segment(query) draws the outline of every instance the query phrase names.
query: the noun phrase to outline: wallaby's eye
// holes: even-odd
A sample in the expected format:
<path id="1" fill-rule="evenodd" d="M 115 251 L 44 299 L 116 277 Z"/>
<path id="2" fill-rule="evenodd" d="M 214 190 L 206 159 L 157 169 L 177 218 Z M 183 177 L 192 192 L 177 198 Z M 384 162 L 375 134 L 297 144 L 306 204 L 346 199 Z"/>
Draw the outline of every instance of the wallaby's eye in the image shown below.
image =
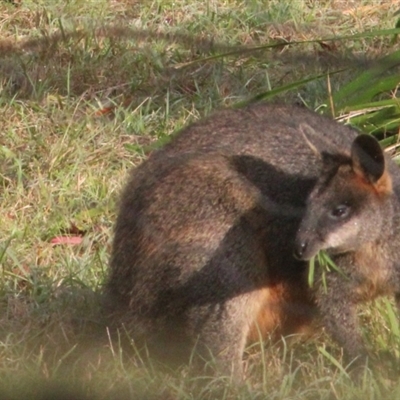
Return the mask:
<path id="1" fill-rule="evenodd" d="M 349 215 L 350 211 L 350 206 L 349 206 L 346 204 L 342 204 L 338 206 L 337 206 L 330 211 L 330 217 L 333 219 L 342 219 L 346 218 Z"/>

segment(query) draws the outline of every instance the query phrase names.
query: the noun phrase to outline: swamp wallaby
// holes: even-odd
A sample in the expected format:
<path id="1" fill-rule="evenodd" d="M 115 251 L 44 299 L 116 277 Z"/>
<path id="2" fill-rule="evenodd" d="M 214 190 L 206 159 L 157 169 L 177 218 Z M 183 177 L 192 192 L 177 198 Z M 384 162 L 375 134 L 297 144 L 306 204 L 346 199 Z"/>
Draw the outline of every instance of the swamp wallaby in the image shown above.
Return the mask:
<path id="1" fill-rule="evenodd" d="M 384 156 L 376 140 L 351 129 L 303 108 L 283 105 L 258 104 L 239 110 L 224 110 L 181 131 L 166 145 L 133 170 L 122 196 L 113 245 L 110 275 L 105 289 L 114 321 L 125 326 L 134 338 L 145 340 L 149 349 L 168 359 L 188 358 L 195 345 L 197 354 L 206 359 L 213 355 L 224 371 L 242 375 L 242 356 L 246 344 L 272 333 L 278 335 L 299 332 L 309 325 L 319 307 L 327 329 L 342 346 L 350 359 L 365 353 L 357 328 L 355 310 L 357 303 L 385 293 L 400 294 L 399 239 L 399 173 L 395 164 Z M 318 277 L 312 290 L 307 284 L 308 258 L 325 248 L 347 278 L 335 272 L 328 274 L 326 292 Z"/>

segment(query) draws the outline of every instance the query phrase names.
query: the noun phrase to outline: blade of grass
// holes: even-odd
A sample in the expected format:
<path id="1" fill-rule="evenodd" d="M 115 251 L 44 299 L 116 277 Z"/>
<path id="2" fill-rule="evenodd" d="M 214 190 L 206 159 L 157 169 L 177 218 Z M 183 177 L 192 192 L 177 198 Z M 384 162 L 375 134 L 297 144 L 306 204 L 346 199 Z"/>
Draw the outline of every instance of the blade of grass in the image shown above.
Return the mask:
<path id="1" fill-rule="evenodd" d="M 333 75 L 338 74 L 348 69 L 346 68 L 335 71 L 317 75 L 311 77 L 296 81 L 286 85 L 281 86 L 275 89 L 265 92 L 263 92 L 249 99 L 233 104 L 232 108 L 240 108 L 245 106 L 251 103 L 268 99 L 285 92 L 291 90 L 296 89 L 310 82 L 315 81 L 322 78 L 326 78 L 327 75 Z"/>
<path id="2" fill-rule="evenodd" d="M 331 354 L 326 351 L 326 349 L 320 346 L 319 348 L 318 346 L 318 351 L 326 358 L 337 368 L 339 369 L 342 374 L 349 378 L 349 376 L 348 374 L 339 361 L 336 360 Z"/>
<path id="3" fill-rule="evenodd" d="M 380 60 L 377 65 L 369 69 L 360 75 L 354 80 L 343 87 L 333 95 L 333 100 L 336 105 L 342 107 L 354 106 L 367 101 L 371 101 L 376 94 L 392 89 L 397 86 L 400 81 L 400 76 L 397 74 L 382 78 L 382 75 L 386 73 L 390 70 L 400 65 L 400 49 Z M 379 82 L 375 82 L 378 78 Z"/>
<path id="4" fill-rule="evenodd" d="M 386 309 L 389 320 L 391 334 L 395 335 L 398 338 L 400 338 L 400 332 L 399 321 L 396 313 L 393 308 L 393 306 L 390 301 L 386 298 L 383 300 Z"/>

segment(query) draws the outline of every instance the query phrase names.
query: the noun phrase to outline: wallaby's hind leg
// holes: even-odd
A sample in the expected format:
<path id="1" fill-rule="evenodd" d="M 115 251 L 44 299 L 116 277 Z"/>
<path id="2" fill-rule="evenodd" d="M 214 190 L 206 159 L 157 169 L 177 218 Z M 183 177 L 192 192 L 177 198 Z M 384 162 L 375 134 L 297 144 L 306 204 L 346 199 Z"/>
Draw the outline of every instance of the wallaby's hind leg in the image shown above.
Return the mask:
<path id="1" fill-rule="evenodd" d="M 204 360 L 215 359 L 219 372 L 239 378 L 242 374 L 242 358 L 250 327 L 260 311 L 259 290 L 265 284 L 267 268 L 262 238 L 262 232 L 253 225 L 252 218 L 242 217 L 225 234 L 224 238 L 212 252 L 207 251 L 201 244 L 201 231 L 195 245 L 180 243 L 174 254 L 174 259 L 169 261 L 175 270 L 183 271 L 188 259 L 188 253 L 192 260 L 200 260 L 199 264 L 191 263 L 192 272 L 181 274 L 180 278 L 157 303 L 156 309 L 162 308 L 171 312 L 170 325 L 175 326 L 180 324 L 187 337 L 193 338 L 193 345 L 196 345 L 196 351 Z"/>
<path id="2" fill-rule="evenodd" d="M 196 349 L 202 359 L 215 361 L 215 366 L 218 372 L 228 376 L 232 376 L 235 380 L 239 380 L 243 379 L 243 355 L 247 342 L 250 324 L 256 314 L 254 311 L 254 293 L 249 293 L 241 295 L 221 304 L 210 306 L 205 306 L 200 309 L 192 310 L 193 318 L 189 318 L 190 321 L 200 326 L 199 338 Z"/>
<path id="3" fill-rule="evenodd" d="M 225 244 L 210 261 L 195 273 L 191 275 L 181 286 L 177 288 L 173 297 L 178 302 L 171 309 L 183 309 L 183 314 L 177 316 L 176 321 L 184 321 L 184 329 L 189 337 L 194 338 L 195 350 L 195 359 L 214 360 L 217 372 L 239 379 L 243 378 L 242 357 L 247 341 L 250 326 L 258 312 L 259 303 L 255 301 L 257 289 L 254 281 L 246 273 L 249 267 L 260 268 L 260 260 L 263 256 L 254 251 L 248 253 L 250 246 L 246 241 L 252 236 L 249 231 L 248 234 L 234 235 L 236 247 L 229 240 L 229 235 Z"/>

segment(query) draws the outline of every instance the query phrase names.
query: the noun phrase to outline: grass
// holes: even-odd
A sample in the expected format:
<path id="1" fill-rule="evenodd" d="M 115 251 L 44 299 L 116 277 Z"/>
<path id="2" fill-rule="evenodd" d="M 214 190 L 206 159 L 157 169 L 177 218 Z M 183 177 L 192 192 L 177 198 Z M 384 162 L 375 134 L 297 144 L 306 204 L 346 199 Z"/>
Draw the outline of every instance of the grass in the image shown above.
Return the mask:
<path id="1" fill-rule="evenodd" d="M 72 391 L 71 397 L 104 399 L 117 398 L 179 399 L 204 398 L 282 399 L 397 398 L 400 392 L 400 380 L 392 376 L 393 364 L 387 352 L 398 358 L 400 349 L 399 329 L 390 304 L 380 301 L 375 307 L 362 310 L 366 339 L 383 354 L 380 358 L 387 369 L 373 375 L 367 370 L 361 385 L 353 385 L 342 364 L 340 352 L 322 333 L 305 343 L 270 343 L 250 350 L 245 362 L 250 380 L 243 386 L 231 385 L 228 378 L 189 377 L 184 369 L 168 373 L 156 366 L 145 366 L 137 356 L 125 354 L 117 341 L 111 343 L 106 335 L 95 340 L 88 333 L 98 329 L 98 292 L 106 276 L 117 198 L 129 169 L 139 164 L 153 148 L 163 143 L 172 132 L 219 107 L 232 105 L 275 89 L 279 99 L 304 103 L 313 108 L 328 103 L 327 79 L 321 79 L 298 85 L 300 80 L 346 68 L 351 70 L 330 77 L 333 91 L 343 88 L 358 71 L 354 67 L 367 66 L 377 58 L 394 51 L 393 34 L 333 41 L 296 42 L 351 35 L 374 29 L 392 29 L 396 23 L 397 1 L 359 1 L 354 8 L 345 1 L 245 1 L 226 0 L 198 2 L 184 0 L 136 2 L 131 0 L 93 1 L 74 0 L 63 2 L 23 0 L 16 6 L 8 2 L 0 2 L 0 105 L 0 266 L 0 388 L 8 398 L 44 398 L 46 390 Z M 267 44 L 276 46 L 253 51 L 247 49 Z M 280 88 L 293 83 L 294 90 L 284 93 Z M 71 237 L 80 243 L 74 245 L 62 242 Z"/>

